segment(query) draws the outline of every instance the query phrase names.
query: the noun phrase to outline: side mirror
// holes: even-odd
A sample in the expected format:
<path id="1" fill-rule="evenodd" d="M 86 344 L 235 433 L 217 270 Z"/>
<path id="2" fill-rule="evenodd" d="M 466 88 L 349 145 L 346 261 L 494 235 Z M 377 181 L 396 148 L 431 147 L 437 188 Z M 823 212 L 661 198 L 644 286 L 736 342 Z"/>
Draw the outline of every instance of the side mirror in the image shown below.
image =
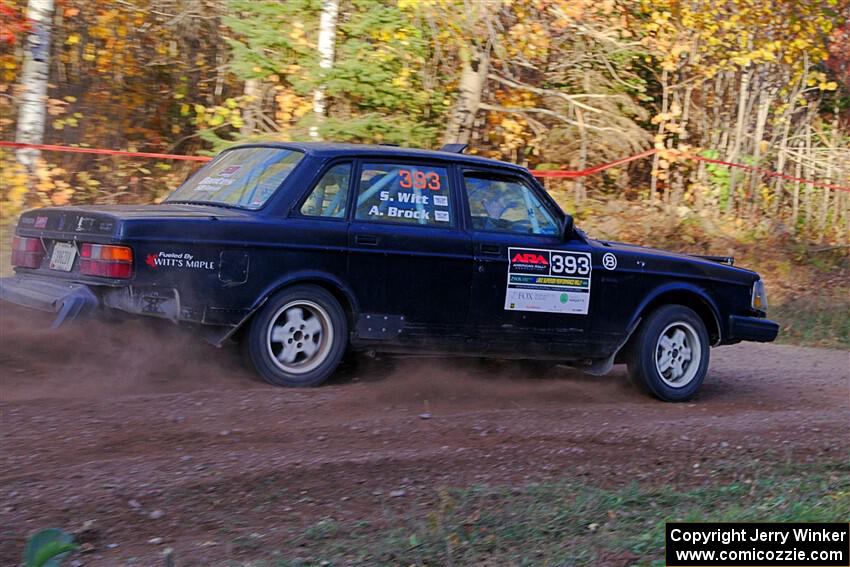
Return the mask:
<path id="1" fill-rule="evenodd" d="M 573 216 L 566 214 L 564 220 L 562 230 L 562 240 L 566 242 L 573 238 L 574 231 L 574 227 Z"/>

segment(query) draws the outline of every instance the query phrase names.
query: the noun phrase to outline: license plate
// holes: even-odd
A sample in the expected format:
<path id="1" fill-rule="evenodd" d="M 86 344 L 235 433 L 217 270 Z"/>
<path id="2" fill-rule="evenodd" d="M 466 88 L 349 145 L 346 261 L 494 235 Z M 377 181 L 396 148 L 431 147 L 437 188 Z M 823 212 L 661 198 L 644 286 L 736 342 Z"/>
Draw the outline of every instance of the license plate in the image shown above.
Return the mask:
<path id="1" fill-rule="evenodd" d="M 61 242 L 57 242 L 54 246 L 49 265 L 50 269 L 62 271 L 71 271 L 77 251 L 75 244 Z"/>

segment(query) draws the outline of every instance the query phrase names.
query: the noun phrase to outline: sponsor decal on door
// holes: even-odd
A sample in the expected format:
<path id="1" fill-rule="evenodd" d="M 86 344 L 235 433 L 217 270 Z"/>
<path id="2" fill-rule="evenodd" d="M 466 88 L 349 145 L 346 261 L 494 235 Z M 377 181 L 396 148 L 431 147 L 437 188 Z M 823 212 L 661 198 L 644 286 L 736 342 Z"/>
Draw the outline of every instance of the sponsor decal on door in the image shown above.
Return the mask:
<path id="1" fill-rule="evenodd" d="M 522 248 L 508 248 L 509 266 L 504 310 L 558 313 L 580 315 L 587 315 L 590 306 L 591 253 Z"/>

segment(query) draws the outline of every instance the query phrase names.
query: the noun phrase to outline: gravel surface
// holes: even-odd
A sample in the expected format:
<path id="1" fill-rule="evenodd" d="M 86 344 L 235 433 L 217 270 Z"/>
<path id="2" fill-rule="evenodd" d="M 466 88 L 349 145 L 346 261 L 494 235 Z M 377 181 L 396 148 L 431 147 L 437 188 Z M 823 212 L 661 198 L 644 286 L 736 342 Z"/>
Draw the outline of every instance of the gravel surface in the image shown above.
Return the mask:
<path id="1" fill-rule="evenodd" d="M 601 379 L 560 367 L 543 377 L 519 363 L 419 359 L 366 361 L 329 385 L 311 390 L 276 389 L 259 382 L 231 348 L 214 349 L 184 331 L 168 326 L 150 326 L 137 321 L 120 324 L 84 323 L 55 332 L 41 330 L 44 320 L 3 310 L 0 331 L 0 565 L 17 565 L 26 535 L 45 526 L 80 531 L 89 552 L 76 557 L 84 566 L 161 565 L 163 549 L 173 547 L 181 565 L 230 565 L 253 552 L 233 542 L 247 537 L 262 542 L 263 548 L 285 550 L 293 534 L 325 517 L 342 522 L 367 519 L 377 525 L 397 511 L 430 509 L 440 486 L 525 483 L 568 478 L 610 488 L 634 481 L 701 485 L 727 479 L 741 459 L 766 463 L 847 458 L 850 417 L 850 353 L 781 345 L 744 344 L 712 350 L 711 369 L 699 397 L 687 404 L 664 404 L 640 394 L 628 381 L 622 366 Z"/>

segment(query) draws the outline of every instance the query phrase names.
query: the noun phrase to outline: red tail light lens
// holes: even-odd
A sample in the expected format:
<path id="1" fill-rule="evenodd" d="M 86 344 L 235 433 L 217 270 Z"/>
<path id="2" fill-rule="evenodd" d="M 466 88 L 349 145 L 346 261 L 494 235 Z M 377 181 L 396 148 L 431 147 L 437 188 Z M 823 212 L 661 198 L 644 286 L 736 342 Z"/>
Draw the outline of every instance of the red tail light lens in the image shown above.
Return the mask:
<path id="1" fill-rule="evenodd" d="M 102 277 L 126 279 L 132 277 L 132 268 L 133 254 L 131 248 L 122 246 L 102 245 L 85 243 L 81 245 L 80 256 L 80 270 L 82 274 Z"/>
<path id="2" fill-rule="evenodd" d="M 15 236 L 12 242 L 12 251 L 11 262 L 14 267 L 35 268 L 39 268 L 45 255 L 45 251 L 41 240 L 37 238 L 30 238 Z"/>

